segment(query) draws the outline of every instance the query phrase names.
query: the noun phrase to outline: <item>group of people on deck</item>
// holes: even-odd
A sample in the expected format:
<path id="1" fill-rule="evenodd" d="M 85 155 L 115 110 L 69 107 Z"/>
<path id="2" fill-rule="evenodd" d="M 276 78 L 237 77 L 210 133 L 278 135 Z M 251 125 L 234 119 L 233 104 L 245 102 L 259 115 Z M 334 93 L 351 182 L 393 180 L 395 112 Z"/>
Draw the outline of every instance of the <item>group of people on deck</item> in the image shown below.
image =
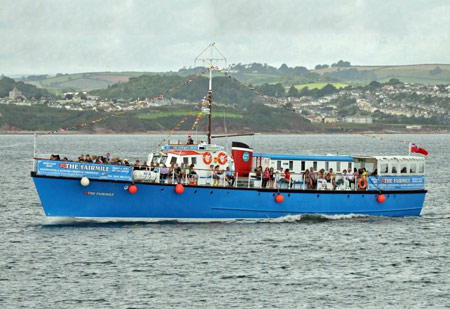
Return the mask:
<path id="1" fill-rule="evenodd" d="M 335 190 L 339 186 L 343 184 L 347 187 L 355 186 L 359 178 L 363 177 L 367 180 L 368 173 L 365 168 L 358 170 L 356 167 L 352 172 L 352 168 L 344 169 L 341 174 L 335 174 L 331 167 L 327 173 L 324 169 L 319 170 L 316 174 L 311 166 L 310 169 L 306 169 L 303 175 L 304 182 L 307 184 L 308 189 L 331 189 Z"/>
<path id="2" fill-rule="evenodd" d="M 266 167 L 263 172 L 263 169 L 261 165 L 254 170 L 255 175 L 257 179 L 262 179 L 262 188 L 274 188 L 277 177 L 282 184 L 287 184 L 291 189 L 294 183 L 294 182 L 291 176 L 290 170 L 281 168 L 279 171 L 276 171 L 272 168 Z"/>

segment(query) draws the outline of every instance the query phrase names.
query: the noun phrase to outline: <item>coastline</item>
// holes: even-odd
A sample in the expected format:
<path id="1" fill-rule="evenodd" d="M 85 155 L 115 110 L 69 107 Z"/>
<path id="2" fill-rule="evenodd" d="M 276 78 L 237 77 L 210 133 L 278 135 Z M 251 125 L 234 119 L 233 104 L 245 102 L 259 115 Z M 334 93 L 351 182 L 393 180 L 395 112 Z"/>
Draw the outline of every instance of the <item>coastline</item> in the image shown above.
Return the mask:
<path id="1" fill-rule="evenodd" d="M 403 130 L 395 131 L 391 130 L 375 131 L 361 131 L 355 130 L 352 132 L 333 131 L 325 132 L 312 131 L 292 132 L 255 132 L 254 135 L 353 135 L 362 133 L 367 134 L 419 134 L 423 135 L 438 134 L 450 134 L 450 130 L 413 130 L 415 131 L 407 130 Z M 16 130 L 12 131 L 0 131 L 0 135 L 34 135 L 35 133 L 38 135 L 156 135 L 167 135 L 172 131 L 147 131 L 125 132 L 106 131 L 104 132 L 80 131 L 70 131 L 51 133 L 54 131 L 41 131 Z M 190 131 L 177 131 L 175 135 L 188 135 L 193 133 Z M 250 132 L 241 132 L 238 131 L 234 132 L 228 132 L 228 134 L 253 134 Z M 221 134 L 220 132 L 215 134 Z"/>

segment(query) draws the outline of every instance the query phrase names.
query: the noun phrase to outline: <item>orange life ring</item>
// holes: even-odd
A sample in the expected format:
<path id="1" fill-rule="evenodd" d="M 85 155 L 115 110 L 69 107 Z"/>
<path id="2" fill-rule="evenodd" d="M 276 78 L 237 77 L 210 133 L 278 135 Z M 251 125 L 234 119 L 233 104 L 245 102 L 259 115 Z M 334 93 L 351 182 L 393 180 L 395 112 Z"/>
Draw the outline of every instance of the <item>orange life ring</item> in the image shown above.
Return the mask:
<path id="1" fill-rule="evenodd" d="M 358 182 L 358 187 L 363 190 L 364 189 L 366 189 L 367 185 L 367 179 L 366 181 L 365 177 L 361 177 Z"/>
<path id="2" fill-rule="evenodd" d="M 220 152 L 217 158 L 218 158 L 218 162 L 222 165 L 226 164 L 227 162 L 227 154 L 223 152 Z"/>
<path id="3" fill-rule="evenodd" d="M 206 152 L 204 153 L 203 154 L 203 162 L 208 165 L 212 162 L 212 156 L 210 152 Z"/>

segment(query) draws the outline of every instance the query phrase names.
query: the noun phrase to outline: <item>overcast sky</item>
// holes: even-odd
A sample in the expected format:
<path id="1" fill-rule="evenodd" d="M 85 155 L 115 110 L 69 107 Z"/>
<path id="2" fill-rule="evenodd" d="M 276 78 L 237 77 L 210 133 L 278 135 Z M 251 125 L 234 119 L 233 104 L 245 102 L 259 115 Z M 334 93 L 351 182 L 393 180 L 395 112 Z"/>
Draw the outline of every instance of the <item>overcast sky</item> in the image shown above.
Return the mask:
<path id="1" fill-rule="evenodd" d="M 322 1 L 318 0 L 304 1 L 214 0 L 206 1 L 187 0 L 171 1 L 167 0 L 157 1 L 150 0 L 136 1 L 57 0 L 53 1 L 37 0 L 0 0 L 0 74 L 14 74 L 67 73 L 93 71 L 162 71 L 177 70 L 184 66 L 193 66 L 195 57 L 210 43 L 214 42 L 230 63 L 249 63 L 258 62 L 278 66 L 285 63 L 291 66 L 303 65 L 310 68 L 319 63 L 330 64 L 340 59 L 349 61 L 353 64 L 403 64 L 450 63 L 450 1 L 417 0 L 391 1 Z"/>

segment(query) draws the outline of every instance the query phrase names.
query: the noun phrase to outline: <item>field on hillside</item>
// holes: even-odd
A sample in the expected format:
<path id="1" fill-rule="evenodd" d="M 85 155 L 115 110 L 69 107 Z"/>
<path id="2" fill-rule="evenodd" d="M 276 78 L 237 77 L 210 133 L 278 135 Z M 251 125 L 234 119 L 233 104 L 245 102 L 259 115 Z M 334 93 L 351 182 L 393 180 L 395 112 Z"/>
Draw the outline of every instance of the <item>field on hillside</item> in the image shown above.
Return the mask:
<path id="1" fill-rule="evenodd" d="M 189 111 L 181 112 L 177 112 L 173 111 L 175 112 L 161 112 L 153 113 L 139 114 L 137 117 L 140 119 L 154 119 L 168 117 L 175 116 L 179 116 L 181 117 L 186 115 Z M 223 118 L 224 116 L 227 118 L 243 118 L 243 115 L 235 113 L 223 112 L 214 112 L 213 114 L 213 118 Z M 195 114 L 190 115 L 190 117 L 195 118 L 197 114 L 193 113 Z M 208 117 L 207 116 L 207 115 L 203 115 L 202 118 Z"/>
<path id="2" fill-rule="evenodd" d="M 322 75 L 328 72 L 335 72 L 339 70 L 343 71 L 350 69 L 356 69 L 360 71 L 372 71 L 376 76 L 378 81 L 385 82 L 392 78 L 397 78 L 404 82 L 409 82 L 427 84 L 446 84 L 450 83 L 450 64 L 425 64 L 421 65 L 411 65 L 389 66 L 367 66 L 337 67 L 315 70 L 313 71 Z M 438 73 L 432 73 L 432 70 L 438 67 L 442 70 Z"/>
<path id="3" fill-rule="evenodd" d="M 300 90 L 306 87 L 306 88 L 311 89 L 321 89 L 327 85 L 327 84 L 331 84 L 332 85 L 336 88 L 343 88 L 349 85 L 349 84 L 344 83 L 340 83 L 336 82 L 337 83 L 319 82 L 313 82 L 315 83 L 300 84 L 294 86 L 299 90 Z M 290 87 L 285 87 L 286 91 L 288 91 Z"/>

